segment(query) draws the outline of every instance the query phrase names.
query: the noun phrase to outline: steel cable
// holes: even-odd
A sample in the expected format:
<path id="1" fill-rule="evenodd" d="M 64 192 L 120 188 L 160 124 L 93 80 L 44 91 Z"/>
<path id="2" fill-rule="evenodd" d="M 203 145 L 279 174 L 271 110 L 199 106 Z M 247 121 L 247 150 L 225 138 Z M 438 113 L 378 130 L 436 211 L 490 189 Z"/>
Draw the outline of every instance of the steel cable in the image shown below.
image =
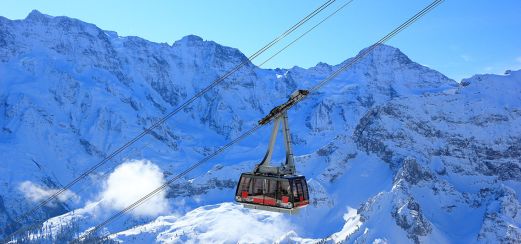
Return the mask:
<path id="1" fill-rule="evenodd" d="M 118 148 L 103 159 L 63 187 L 41 202 L 36 206 L 23 214 L 14 220 L 15 223 L 20 222 L 25 219 L 39 209 L 48 204 L 69 189 L 74 185 L 92 173 L 100 167 L 112 159 L 127 148 L 161 125 L 167 120 L 185 108 L 197 99 L 226 79 L 270 48 L 292 33 L 311 19 L 335 2 L 337 0 L 328 0 L 321 5 L 283 33 L 250 56 L 245 60 L 214 81 L 209 85 L 184 102 L 178 107 L 154 123 L 122 146 Z M 26 229 L 22 227 L 3 240 L 5 241 L 11 239 L 14 235 L 19 234 L 21 229 Z"/>
<path id="2" fill-rule="evenodd" d="M 74 240 L 73 243 L 77 243 L 80 242 L 111 222 L 125 213 L 134 209 L 144 202 L 146 201 L 156 194 L 163 190 L 170 184 L 177 180 L 199 166 L 208 161 L 236 143 L 247 137 L 260 128 L 263 125 L 256 125 L 255 127 L 249 130 L 213 153 L 190 167 L 170 180 L 166 183 L 148 194 L 124 209 L 120 211 L 103 222 L 88 231 L 83 235 Z M 344 71 L 360 60 L 376 48 L 380 44 L 384 43 L 409 26 L 420 18 L 443 2 L 443 0 L 436 0 L 424 8 L 385 36 L 369 48 L 362 52 L 350 61 L 343 65 L 338 69 L 315 86 L 308 90 L 311 92 L 315 92 Z M 304 99 L 308 97 L 307 95 Z"/>

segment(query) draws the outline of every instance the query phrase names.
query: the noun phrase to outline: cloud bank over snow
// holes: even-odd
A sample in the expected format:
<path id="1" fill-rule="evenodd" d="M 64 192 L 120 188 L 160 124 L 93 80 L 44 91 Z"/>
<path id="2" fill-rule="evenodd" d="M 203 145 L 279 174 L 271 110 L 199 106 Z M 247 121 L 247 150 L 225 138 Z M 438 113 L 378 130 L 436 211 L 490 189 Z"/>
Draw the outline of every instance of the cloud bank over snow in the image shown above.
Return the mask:
<path id="1" fill-rule="evenodd" d="M 149 224 L 138 226 L 132 229 L 117 233 L 111 236 L 111 238 L 128 243 L 151 243 L 155 242 L 164 243 L 181 243 L 185 242 L 192 243 L 269 243 L 276 242 L 288 234 L 293 232 L 294 227 L 286 220 L 283 214 L 264 211 L 254 210 L 247 209 L 238 204 L 230 203 L 222 203 L 215 205 L 209 205 L 198 208 L 189 212 L 185 215 L 180 217 L 172 216 L 161 216 Z"/>
<path id="2" fill-rule="evenodd" d="M 18 189 L 24 194 L 25 198 L 31 200 L 29 201 L 37 202 L 45 200 L 60 190 L 58 189 L 52 189 L 44 186 L 40 186 L 29 181 L 25 181 L 20 184 Z M 75 202 L 79 201 L 80 198 L 73 192 L 67 190 L 62 193 L 55 198 L 60 202 L 64 202 L 68 200 L 71 200 Z"/>
<path id="3" fill-rule="evenodd" d="M 158 166 L 147 160 L 131 160 L 119 165 L 109 176 L 105 183 L 103 191 L 100 196 L 103 202 L 104 207 L 119 211 L 127 207 L 144 196 L 165 183 L 164 175 Z M 154 216 L 168 212 L 168 203 L 165 190 L 157 194 L 133 210 L 131 214 L 138 216 Z"/>

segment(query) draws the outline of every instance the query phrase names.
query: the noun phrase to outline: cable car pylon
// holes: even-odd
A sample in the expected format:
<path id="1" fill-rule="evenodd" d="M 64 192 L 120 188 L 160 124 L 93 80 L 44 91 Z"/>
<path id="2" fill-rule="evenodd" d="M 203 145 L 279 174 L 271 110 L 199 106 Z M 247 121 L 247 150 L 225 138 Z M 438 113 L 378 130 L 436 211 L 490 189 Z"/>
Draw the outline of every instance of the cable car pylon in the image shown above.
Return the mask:
<path id="1" fill-rule="evenodd" d="M 248 172 L 242 173 L 239 182 L 237 186 L 235 200 L 240 203 L 249 208 L 288 213 L 297 213 L 299 209 L 309 204 L 309 193 L 305 176 L 297 175 L 293 155 L 288 121 L 287 110 L 304 98 L 310 93 L 306 90 L 298 90 L 291 94 L 287 102 L 272 109 L 269 114 L 258 122 L 259 125 L 264 125 L 273 120 L 273 126 L 267 151 L 261 162 L 255 166 L 253 172 Z M 280 124 L 282 124 L 282 131 L 286 156 L 285 163 L 279 166 L 275 166 L 271 165 L 271 160 L 277 135 L 279 131 Z"/>

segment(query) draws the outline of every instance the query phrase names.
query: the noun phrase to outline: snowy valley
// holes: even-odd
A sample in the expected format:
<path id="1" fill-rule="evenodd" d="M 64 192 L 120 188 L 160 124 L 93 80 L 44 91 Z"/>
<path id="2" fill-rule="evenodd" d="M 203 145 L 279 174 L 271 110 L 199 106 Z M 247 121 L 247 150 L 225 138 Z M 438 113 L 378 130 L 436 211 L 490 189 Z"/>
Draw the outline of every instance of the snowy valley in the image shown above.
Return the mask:
<path id="1" fill-rule="evenodd" d="M 267 126 L 169 187 L 167 191 L 111 224 L 101 232 L 112 240 L 127 243 L 227 243 L 246 242 L 314 243 L 323 241 L 334 243 L 520 243 L 521 237 L 521 71 L 509 71 L 502 75 L 477 75 L 457 82 L 434 70 L 414 62 L 397 48 L 381 45 L 355 65 L 288 112 L 298 172 L 307 176 L 312 203 L 295 216 L 247 209 L 233 201 L 239 173 L 252 170 L 265 153 L 271 128 Z M 46 221 L 21 235 L 28 242 L 66 242 L 95 226 L 148 192 L 250 128 L 295 90 L 311 87 L 341 66 L 322 63 L 310 68 L 264 69 L 250 63 L 94 173 L 25 220 L 19 222 L 18 217 L 55 192 L 226 72 L 247 59 L 239 50 L 194 36 L 187 36 L 171 45 L 151 42 L 138 37 L 123 37 L 76 19 L 50 16 L 34 11 L 25 20 L 12 20 L 0 17 L 0 187 L 0 238 L 40 219 Z M 273 159 L 283 162 L 283 148 L 281 142 Z"/>

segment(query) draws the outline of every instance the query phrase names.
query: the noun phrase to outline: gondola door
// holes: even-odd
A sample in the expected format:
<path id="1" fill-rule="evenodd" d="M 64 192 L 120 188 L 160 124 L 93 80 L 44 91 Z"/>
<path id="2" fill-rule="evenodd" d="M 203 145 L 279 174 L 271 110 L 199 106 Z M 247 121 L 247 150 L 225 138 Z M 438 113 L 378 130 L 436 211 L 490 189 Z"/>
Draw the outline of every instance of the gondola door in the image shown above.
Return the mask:
<path id="1" fill-rule="evenodd" d="M 252 182 L 253 187 L 252 192 L 253 192 L 252 197 L 253 203 L 260 204 L 264 205 L 264 190 L 265 180 L 261 178 L 254 178 L 252 179 L 253 183 Z"/>
<path id="2" fill-rule="evenodd" d="M 295 207 L 307 205 L 309 203 L 308 198 L 308 192 L 307 185 L 304 178 L 297 178 L 292 181 L 293 198 L 294 206 Z"/>
<path id="3" fill-rule="evenodd" d="M 264 179 L 264 205 L 272 206 L 276 206 L 277 204 L 277 185 L 278 181 L 273 179 Z"/>

